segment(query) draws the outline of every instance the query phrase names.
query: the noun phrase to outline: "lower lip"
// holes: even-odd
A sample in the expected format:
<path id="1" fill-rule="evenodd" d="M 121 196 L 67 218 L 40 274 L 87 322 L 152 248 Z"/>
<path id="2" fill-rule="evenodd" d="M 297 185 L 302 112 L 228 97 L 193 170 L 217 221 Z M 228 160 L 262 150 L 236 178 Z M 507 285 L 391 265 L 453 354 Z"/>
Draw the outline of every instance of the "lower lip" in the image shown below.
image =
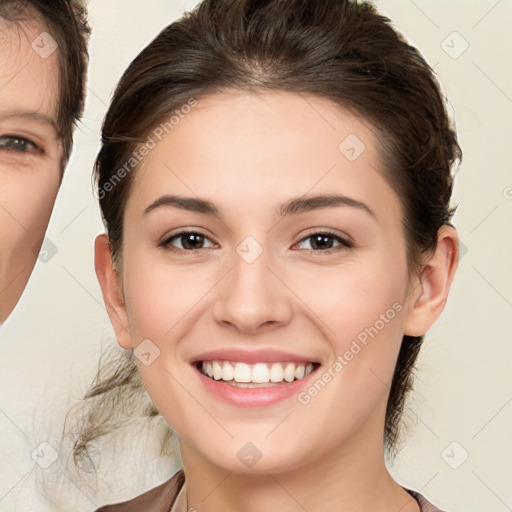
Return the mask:
<path id="1" fill-rule="evenodd" d="M 202 383 L 211 394 L 230 404 L 243 407 L 260 407 L 274 404 L 278 402 L 299 394 L 301 390 L 309 384 L 312 378 L 316 373 L 317 368 L 307 376 L 301 379 L 290 382 L 284 382 L 275 386 L 252 388 L 241 388 L 215 380 L 205 376 L 197 367 L 194 367 Z"/>

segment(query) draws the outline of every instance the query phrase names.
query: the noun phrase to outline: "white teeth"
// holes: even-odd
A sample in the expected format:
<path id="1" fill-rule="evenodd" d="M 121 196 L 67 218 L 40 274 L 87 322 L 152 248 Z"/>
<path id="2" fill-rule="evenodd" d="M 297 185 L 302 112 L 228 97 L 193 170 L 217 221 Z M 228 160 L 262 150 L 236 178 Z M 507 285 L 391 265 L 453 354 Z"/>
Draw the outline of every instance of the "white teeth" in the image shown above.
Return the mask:
<path id="1" fill-rule="evenodd" d="M 214 361 L 212 365 L 213 367 L 213 377 L 215 380 L 219 380 L 222 378 L 223 370 L 223 369 L 219 362 L 215 361 Z"/>
<path id="2" fill-rule="evenodd" d="M 284 379 L 288 382 L 292 382 L 295 378 L 295 365 L 292 363 L 288 363 L 285 368 L 284 371 Z"/>
<path id="3" fill-rule="evenodd" d="M 236 362 L 234 370 L 234 375 L 233 379 L 237 382 L 241 382 L 246 383 L 251 382 L 252 373 L 251 368 L 247 363 Z"/>
<path id="4" fill-rule="evenodd" d="M 225 362 L 223 366 L 222 373 L 222 380 L 227 381 L 233 380 L 234 376 L 234 367 L 229 362 Z"/>
<path id="5" fill-rule="evenodd" d="M 279 363 L 273 363 L 270 369 L 270 381 L 273 382 L 282 382 L 284 375 L 283 366 Z"/>
<path id="6" fill-rule="evenodd" d="M 241 362 L 234 362 L 216 360 L 202 363 L 201 367 L 202 373 L 215 380 L 220 380 L 233 383 L 249 383 L 262 384 L 288 382 L 301 379 L 310 374 L 313 370 L 313 363 L 258 363 L 251 365 Z"/>
<path id="7" fill-rule="evenodd" d="M 302 365 L 298 365 L 295 370 L 295 377 L 296 379 L 300 379 L 304 377 L 305 373 L 305 365 L 301 364 Z"/>
<path id="8" fill-rule="evenodd" d="M 270 373 L 269 369 L 266 364 L 262 363 L 258 363 L 253 366 L 252 370 L 252 374 L 251 381 L 254 383 L 268 383 L 270 378 Z"/>

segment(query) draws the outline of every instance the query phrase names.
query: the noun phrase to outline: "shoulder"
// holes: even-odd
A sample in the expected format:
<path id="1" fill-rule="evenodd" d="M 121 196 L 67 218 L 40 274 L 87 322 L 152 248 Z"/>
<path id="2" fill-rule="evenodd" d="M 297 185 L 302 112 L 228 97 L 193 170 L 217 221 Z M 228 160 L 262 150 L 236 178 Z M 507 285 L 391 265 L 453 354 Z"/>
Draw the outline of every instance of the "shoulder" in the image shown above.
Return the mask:
<path id="1" fill-rule="evenodd" d="M 420 507 L 420 511 L 423 512 L 443 512 L 427 500 L 424 496 L 417 492 L 412 490 L 406 489 L 407 492 L 416 499 Z"/>
<path id="2" fill-rule="evenodd" d="M 172 478 L 156 487 L 155 487 L 132 499 L 121 503 L 106 505 L 96 510 L 96 512 L 139 512 L 142 510 L 150 510 L 153 512 L 168 512 L 173 504 L 185 480 L 183 470 L 179 470 Z"/>

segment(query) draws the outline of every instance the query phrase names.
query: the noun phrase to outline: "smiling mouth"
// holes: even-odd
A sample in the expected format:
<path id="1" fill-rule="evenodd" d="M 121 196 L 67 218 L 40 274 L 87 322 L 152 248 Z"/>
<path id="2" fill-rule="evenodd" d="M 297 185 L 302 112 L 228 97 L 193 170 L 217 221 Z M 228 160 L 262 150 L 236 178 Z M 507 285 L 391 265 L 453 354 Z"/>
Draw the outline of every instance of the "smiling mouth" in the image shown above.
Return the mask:
<path id="1" fill-rule="evenodd" d="M 216 360 L 210 361 L 199 361 L 196 366 L 203 375 L 213 380 L 237 387 L 248 388 L 277 386 L 299 380 L 311 374 L 320 365 L 317 363 L 295 363 L 291 362 L 281 363 L 277 362 L 269 363 L 260 363 L 250 364 L 242 362 L 236 362 Z"/>

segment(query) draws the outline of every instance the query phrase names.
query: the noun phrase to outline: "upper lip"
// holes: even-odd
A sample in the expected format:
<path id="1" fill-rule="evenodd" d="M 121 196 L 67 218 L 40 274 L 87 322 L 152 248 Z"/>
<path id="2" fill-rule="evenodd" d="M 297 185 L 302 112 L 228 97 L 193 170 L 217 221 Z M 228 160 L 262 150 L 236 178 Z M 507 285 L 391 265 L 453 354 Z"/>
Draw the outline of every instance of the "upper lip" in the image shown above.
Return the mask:
<path id="1" fill-rule="evenodd" d="M 270 349 L 256 349 L 252 350 L 231 348 L 229 349 L 221 349 L 205 352 L 193 357 L 189 363 L 194 364 L 203 361 L 208 361 L 217 360 L 249 363 L 249 364 L 261 362 L 285 362 L 308 363 L 318 363 L 319 361 L 315 358 L 306 357 L 298 354 Z"/>

